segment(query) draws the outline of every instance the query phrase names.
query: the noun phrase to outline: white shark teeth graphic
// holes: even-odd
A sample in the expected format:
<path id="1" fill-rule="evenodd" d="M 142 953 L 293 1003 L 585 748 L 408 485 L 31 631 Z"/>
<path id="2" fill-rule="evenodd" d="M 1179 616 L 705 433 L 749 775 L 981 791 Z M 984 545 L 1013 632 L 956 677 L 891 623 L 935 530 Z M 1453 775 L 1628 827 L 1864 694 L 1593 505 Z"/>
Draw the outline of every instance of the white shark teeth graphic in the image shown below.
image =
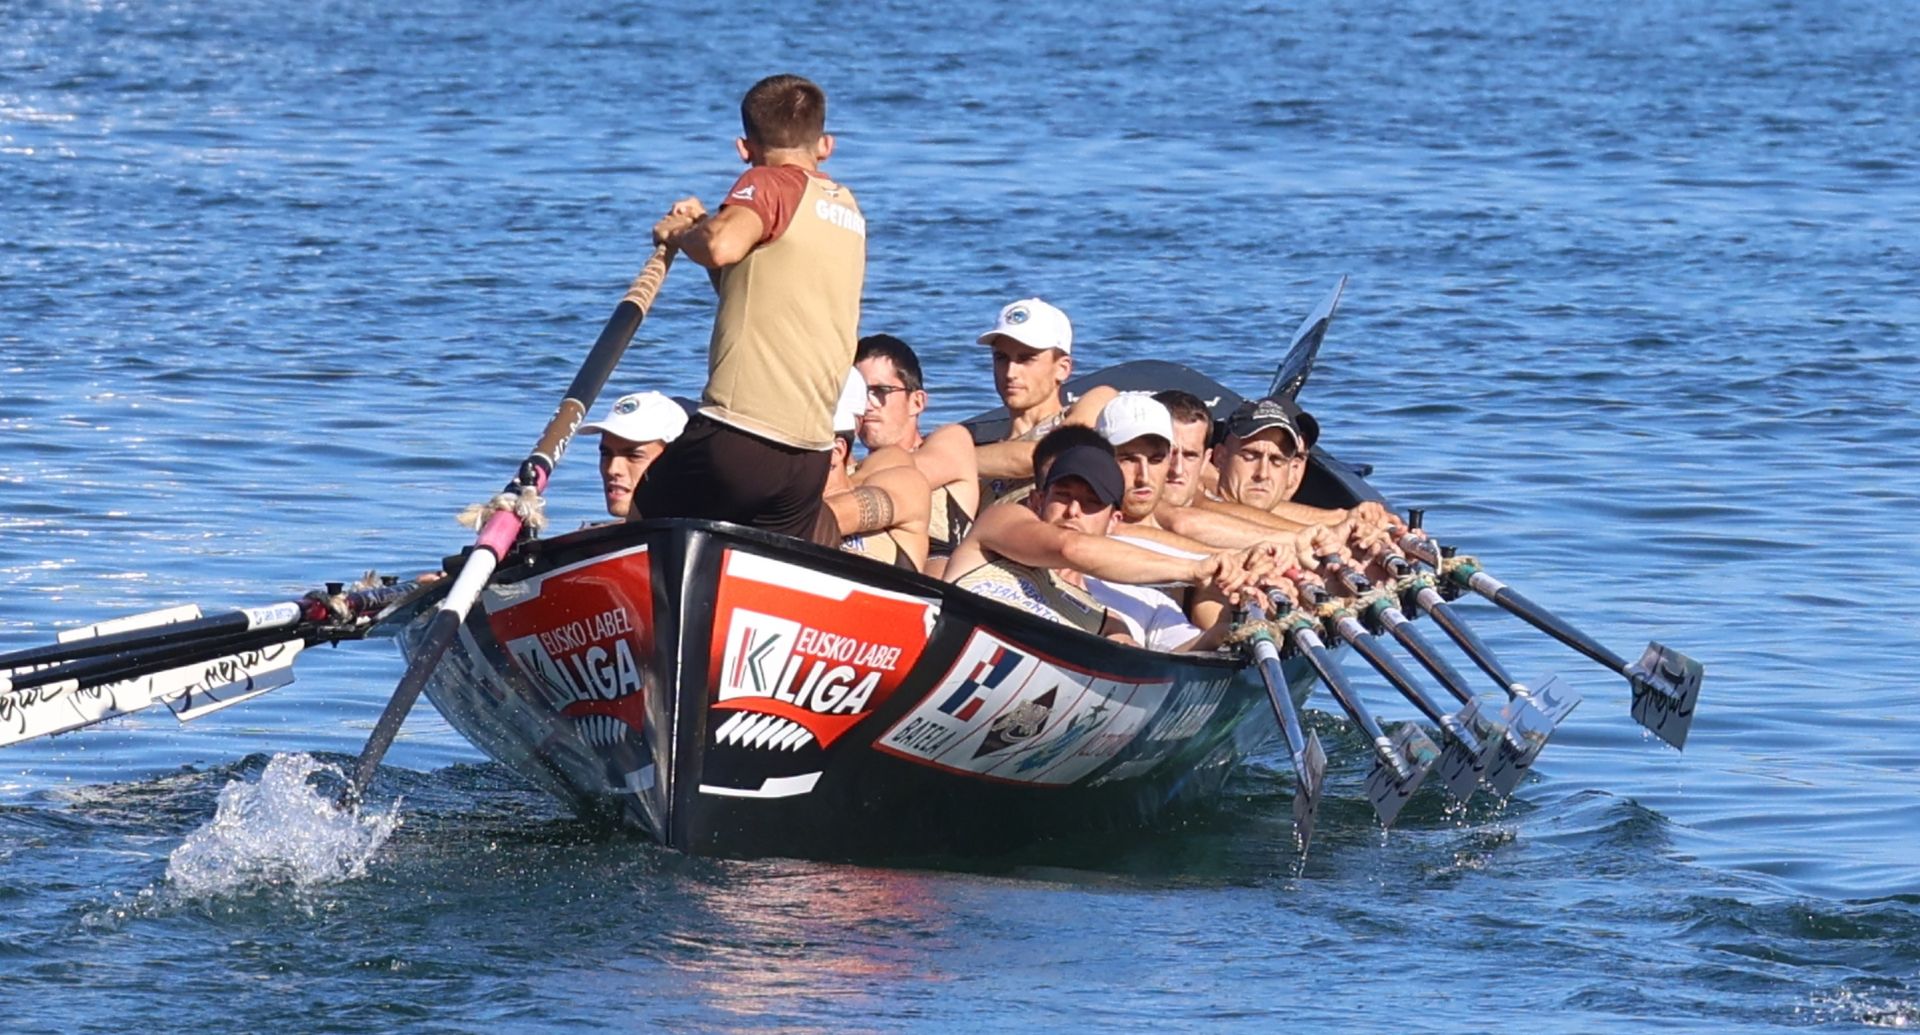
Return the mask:
<path id="1" fill-rule="evenodd" d="M 630 727 L 620 720 L 611 716 L 599 715 L 586 715 L 575 718 L 575 728 L 586 743 L 599 747 L 610 747 L 620 743 L 627 738 Z"/>
<path id="2" fill-rule="evenodd" d="M 721 744 L 736 744 L 747 747 L 786 751 L 791 751 L 812 740 L 812 735 L 805 727 L 784 718 L 757 713 L 741 711 L 728 718 L 715 732 L 716 741 Z"/>

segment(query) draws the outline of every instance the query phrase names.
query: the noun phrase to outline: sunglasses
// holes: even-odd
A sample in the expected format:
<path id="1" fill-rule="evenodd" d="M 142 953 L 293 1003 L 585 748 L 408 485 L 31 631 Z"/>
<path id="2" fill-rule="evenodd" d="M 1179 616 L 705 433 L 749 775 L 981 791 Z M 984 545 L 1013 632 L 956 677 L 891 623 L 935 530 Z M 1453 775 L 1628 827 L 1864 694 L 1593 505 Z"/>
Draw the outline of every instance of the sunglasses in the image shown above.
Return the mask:
<path id="1" fill-rule="evenodd" d="M 877 406 L 886 406 L 892 394 L 909 391 L 905 386 L 868 385 L 866 390 L 868 398 Z"/>

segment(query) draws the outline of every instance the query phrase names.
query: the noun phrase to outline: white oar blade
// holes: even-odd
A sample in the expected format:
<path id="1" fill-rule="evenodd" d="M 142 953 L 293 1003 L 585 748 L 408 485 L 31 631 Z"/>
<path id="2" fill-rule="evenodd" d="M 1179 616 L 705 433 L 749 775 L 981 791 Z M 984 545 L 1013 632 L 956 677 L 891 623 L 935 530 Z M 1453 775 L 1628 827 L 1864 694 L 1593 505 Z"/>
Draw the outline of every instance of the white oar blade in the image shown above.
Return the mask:
<path id="1" fill-rule="evenodd" d="M 1409 772 L 1406 778 L 1401 778 L 1392 767 L 1377 759 L 1365 783 L 1365 792 L 1384 828 L 1389 827 L 1421 784 L 1439 757 L 1439 750 L 1425 733 L 1412 723 L 1402 723 L 1391 738 L 1392 748 L 1407 764 Z"/>
<path id="2" fill-rule="evenodd" d="M 1549 675 L 1533 688 L 1517 694 L 1502 712 L 1508 726 L 1493 761 L 1488 767 L 1487 783 L 1497 796 L 1504 799 L 1510 795 L 1524 777 L 1558 725 L 1580 702 L 1581 698 L 1554 675 Z"/>
<path id="3" fill-rule="evenodd" d="M 1316 731 L 1308 730 L 1305 748 L 1293 757 L 1297 783 L 1293 803 L 1293 813 L 1299 851 L 1302 856 L 1307 854 L 1314 828 L 1318 807 L 1324 788 L 1324 777 L 1327 758 Z"/>
<path id="4" fill-rule="evenodd" d="M 0 694 L 0 746 L 72 731 L 164 703 L 182 722 L 194 719 L 292 682 L 292 664 L 305 645 L 302 640 L 294 639 L 115 683 L 81 689 L 69 681 Z"/>
<path id="5" fill-rule="evenodd" d="M 62 631 L 56 635 L 56 641 L 63 644 L 100 636 L 162 626 L 204 617 L 198 605 L 184 604 L 149 612 L 110 619 L 90 625 Z"/>
<path id="6" fill-rule="evenodd" d="M 1656 643 L 1650 643 L 1639 660 L 1628 667 L 1627 675 L 1632 686 L 1631 716 L 1638 722 L 1675 748 L 1683 748 L 1693 717 L 1704 674 L 1703 665 L 1680 652 Z"/>

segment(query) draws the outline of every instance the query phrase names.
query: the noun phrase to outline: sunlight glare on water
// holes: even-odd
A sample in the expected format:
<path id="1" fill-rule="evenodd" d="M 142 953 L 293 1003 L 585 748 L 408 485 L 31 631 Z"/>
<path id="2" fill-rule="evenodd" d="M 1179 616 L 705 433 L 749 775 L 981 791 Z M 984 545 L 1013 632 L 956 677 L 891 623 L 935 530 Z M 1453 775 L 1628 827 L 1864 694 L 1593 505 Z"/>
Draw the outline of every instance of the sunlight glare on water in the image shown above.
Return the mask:
<path id="1" fill-rule="evenodd" d="M 345 777 L 338 768 L 299 753 L 274 755 L 255 783 L 237 777 L 220 792 L 216 814 L 188 837 L 168 858 L 167 879 L 175 890 L 187 896 L 223 895 L 264 886 L 314 887 L 362 877 L 370 860 L 401 822 L 397 805 L 386 811 L 341 810 L 311 780 L 317 773 Z"/>

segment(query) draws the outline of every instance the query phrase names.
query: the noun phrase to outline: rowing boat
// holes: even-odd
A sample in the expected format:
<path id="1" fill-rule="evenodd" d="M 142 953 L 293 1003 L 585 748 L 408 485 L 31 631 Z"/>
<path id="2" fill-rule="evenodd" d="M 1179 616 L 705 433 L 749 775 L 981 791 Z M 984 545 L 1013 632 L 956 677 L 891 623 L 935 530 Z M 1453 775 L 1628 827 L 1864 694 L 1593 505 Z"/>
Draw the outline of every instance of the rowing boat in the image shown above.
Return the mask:
<path id="1" fill-rule="evenodd" d="M 356 808 L 417 697 L 425 691 L 451 725 L 491 757 L 588 816 L 628 822 L 686 853 L 824 857 L 980 856 L 1051 837 L 1148 825 L 1217 794 L 1237 765 L 1283 732 L 1292 769 L 1295 847 L 1306 853 L 1325 784 L 1326 753 L 1299 708 L 1317 680 L 1370 743 L 1374 761 L 1363 788 L 1381 824 L 1389 826 L 1431 770 L 1447 794 L 1463 803 L 1483 784 L 1501 799 L 1512 793 L 1580 697 L 1555 676 L 1520 682 L 1449 602 L 1473 592 L 1629 682 L 1632 718 L 1678 750 L 1690 731 L 1705 666 L 1655 641 L 1632 663 L 1426 534 L 1414 509 L 1378 558 L 1389 580 L 1378 586 L 1336 556 L 1315 559 L 1337 596 L 1305 572 L 1286 573 L 1305 599 L 1298 608 L 1276 590 L 1263 617 L 1249 606 L 1236 629 L 1244 653 L 1170 655 L 1122 645 L 867 558 L 702 520 L 607 525 L 545 540 L 530 534 L 551 470 L 654 299 L 672 255 L 660 247 L 642 268 L 513 480 L 477 512 L 477 539 L 439 581 L 331 583 L 298 599 L 208 615 L 188 604 L 62 631 L 55 642 L 0 654 L 0 745 L 52 736 L 159 705 L 190 722 L 288 684 L 303 647 L 393 635 L 409 662 L 335 803 Z M 1182 388 L 1223 416 L 1242 401 L 1237 394 L 1179 363 L 1140 360 L 1068 383 L 1069 395 L 1100 383 L 1124 390 Z M 1332 652 L 1346 644 L 1437 727 L 1444 750 L 1412 722 L 1388 731 L 1361 702 Z M 1363 467 L 1339 462 L 1316 443 L 1296 499 L 1329 509 L 1377 499 Z M 1303 321 L 1265 394 L 1293 397 L 1306 382 L 1345 280 Z M 1411 623 L 1425 615 L 1499 690 L 1484 699 Z M 1400 646 L 1462 706 L 1449 713 L 1386 648 Z M 1004 412 L 969 420 L 980 441 L 1004 434 Z"/>
<path id="2" fill-rule="evenodd" d="M 588 816 L 631 823 L 672 848 L 696 854 L 851 857 L 932 853 L 977 855 L 1056 836 L 1145 826 L 1216 795 L 1235 767 L 1278 735 L 1265 688 L 1239 652 L 1178 656 L 1118 644 L 932 579 L 858 556 L 722 523 L 676 519 L 604 526 L 527 544 L 509 556 L 464 622 L 458 645 L 434 670 L 424 691 L 450 724 L 489 756 Z M 1179 364 L 1145 360 L 1093 375 L 1072 385 L 1183 387 L 1225 414 L 1241 401 L 1232 391 Z M 1323 454 L 1314 457 L 1316 503 L 1345 506 L 1374 495 L 1354 470 Z M 1313 687 L 1314 670 L 1297 658 L 1287 665 L 1289 692 L 1298 705 Z M 425 635 L 433 612 L 423 611 L 397 632 L 409 654 Z"/>

